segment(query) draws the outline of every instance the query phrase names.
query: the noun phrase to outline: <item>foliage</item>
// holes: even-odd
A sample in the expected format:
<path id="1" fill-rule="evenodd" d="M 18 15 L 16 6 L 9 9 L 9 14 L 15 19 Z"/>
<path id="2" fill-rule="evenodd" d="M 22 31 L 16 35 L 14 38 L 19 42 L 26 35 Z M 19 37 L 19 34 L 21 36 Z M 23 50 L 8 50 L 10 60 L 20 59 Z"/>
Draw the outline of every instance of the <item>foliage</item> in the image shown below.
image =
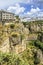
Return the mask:
<path id="1" fill-rule="evenodd" d="M 16 17 L 16 20 L 17 18 L 16 23 L 19 23 L 20 19 L 18 15 Z"/>
<path id="2" fill-rule="evenodd" d="M 37 56 L 37 52 L 35 52 L 34 55 L 34 60 L 35 58 L 34 63 L 35 65 L 40 64 L 40 60 Z"/>
<path id="3" fill-rule="evenodd" d="M 29 65 L 27 62 L 20 57 L 15 54 L 9 53 L 1 53 L 0 51 L 0 65 Z"/>
<path id="4" fill-rule="evenodd" d="M 12 29 L 14 29 L 14 24 L 11 24 L 10 27 Z"/>
<path id="5" fill-rule="evenodd" d="M 43 51 L 43 43 L 37 40 L 37 41 L 34 42 L 34 45 Z"/>
<path id="6" fill-rule="evenodd" d="M 2 53 L 0 52 L 0 65 L 35 65 L 36 64 L 36 65 L 40 63 L 40 60 L 37 58 L 37 54 L 36 53 L 33 53 L 33 50 L 34 50 L 38 48 L 38 49 L 41 49 L 43 51 L 43 42 L 41 42 L 42 39 L 42 34 L 41 35 L 39 35 L 39 40 L 36 40 L 36 41 L 35 40 L 28 43 L 26 50 L 22 54 L 18 55 L 14 53 Z M 15 23 L 15 25 L 13 24 L 10 25 L 10 27 L 11 29 L 18 30 L 15 33 L 17 32 L 17 34 L 14 35 L 14 34 L 12 34 L 12 37 L 14 37 L 14 38 L 17 37 L 19 34 L 22 34 L 20 36 L 21 37 L 21 41 L 22 41 L 22 39 L 24 39 L 25 38 L 25 34 L 23 34 L 23 30 L 24 30 L 24 28 L 22 28 L 23 27 L 23 25 L 17 23 Z M 26 22 L 27 23 L 23 22 L 24 26 L 29 25 L 28 29 L 31 31 L 31 28 L 30 27 L 32 23 L 31 22 Z M 18 19 L 17 22 L 20 22 L 18 21 L 19 20 L 19 17 L 18 16 L 15 17 Z M 38 22 L 36 21 L 37 23 L 40 23 L 40 21 Z M 20 33 L 18 34 L 18 31 L 20 31 Z M 35 23 L 35 22 L 34 22 Z M 43 22 L 42 22 L 43 23 Z M 22 32 L 21 31 L 22 31 Z M 40 40 L 40 41 L 39 40 Z M 36 52 L 36 51 L 35 52 Z"/>
<path id="7" fill-rule="evenodd" d="M 38 41 L 39 39 L 42 43 L 43 41 L 43 33 L 40 33 L 38 36 Z"/>

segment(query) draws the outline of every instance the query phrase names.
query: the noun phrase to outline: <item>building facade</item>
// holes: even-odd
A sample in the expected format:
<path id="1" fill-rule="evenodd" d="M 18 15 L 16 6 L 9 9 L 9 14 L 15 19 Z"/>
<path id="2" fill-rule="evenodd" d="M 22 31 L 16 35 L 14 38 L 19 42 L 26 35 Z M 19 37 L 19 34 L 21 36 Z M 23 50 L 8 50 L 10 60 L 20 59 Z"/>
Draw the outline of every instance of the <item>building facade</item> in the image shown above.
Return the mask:
<path id="1" fill-rule="evenodd" d="M 14 17 L 14 13 L 9 12 L 1 10 L 0 11 L 0 21 L 10 20 L 14 20 L 15 16 Z"/>

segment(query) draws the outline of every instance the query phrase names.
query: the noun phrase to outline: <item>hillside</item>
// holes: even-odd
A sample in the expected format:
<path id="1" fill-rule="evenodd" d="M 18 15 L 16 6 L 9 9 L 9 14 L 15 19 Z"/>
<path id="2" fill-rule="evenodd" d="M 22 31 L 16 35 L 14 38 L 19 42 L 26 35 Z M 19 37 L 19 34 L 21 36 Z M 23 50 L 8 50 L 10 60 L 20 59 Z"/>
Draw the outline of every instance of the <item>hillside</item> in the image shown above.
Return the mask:
<path id="1" fill-rule="evenodd" d="M 0 65 L 43 65 L 43 21 L 29 22 L 21 22 L 17 21 L 19 22 L 13 22 L 5 23 L 4 25 L 0 24 Z"/>

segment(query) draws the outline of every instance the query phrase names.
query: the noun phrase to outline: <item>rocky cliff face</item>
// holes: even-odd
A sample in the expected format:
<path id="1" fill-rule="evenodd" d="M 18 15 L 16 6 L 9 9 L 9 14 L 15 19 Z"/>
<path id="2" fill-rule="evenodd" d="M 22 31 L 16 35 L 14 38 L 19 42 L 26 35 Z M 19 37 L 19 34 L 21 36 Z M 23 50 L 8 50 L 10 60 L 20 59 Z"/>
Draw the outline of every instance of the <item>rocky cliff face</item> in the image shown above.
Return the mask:
<path id="1" fill-rule="evenodd" d="M 24 27 L 24 25 L 22 23 L 7 23 L 3 26 L 3 31 L 1 31 L 3 34 L 2 37 L 4 40 L 3 41 L 2 45 L 0 46 L 0 51 L 3 51 L 3 52 L 15 51 L 16 53 L 19 53 L 23 51 L 26 49 L 26 40 L 27 40 L 29 34 L 29 30 L 28 29 Z M 4 35 L 4 38 L 3 38 L 3 35 Z M 25 40 L 25 41 L 24 40 Z M 9 47 L 9 48 L 8 48 Z M 19 48 L 19 49 L 18 49 Z M 16 51 L 15 51 L 16 50 Z"/>
<path id="2" fill-rule="evenodd" d="M 43 54 L 41 50 L 39 48 L 37 51 L 37 56 L 40 60 L 40 61 L 43 65 Z"/>
<path id="3" fill-rule="evenodd" d="M 43 23 L 32 22 L 26 25 L 26 26 L 30 31 L 31 32 L 37 32 L 35 33 L 39 32 L 42 32 L 43 30 Z"/>
<path id="4" fill-rule="evenodd" d="M 3 39 L 2 40 L 4 40 L 6 44 L 6 40 L 3 37 L 8 37 L 9 38 L 10 45 L 14 47 L 15 45 L 22 44 L 22 40 L 24 40 L 25 39 L 24 43 L 28 41 L 31 41 L 31 40 L 37 40 L 38 39 L 38 33 L 37 32 L 42 32 L 43 31 L 43 24 L 42 25 L 41 24 L 31 23 L 31 24 L 28 24 L 28 26 L 27 27 L 24 27 L 23 23 L 20 23 L 20 22 L 19 23 L 5 23 L 5 25 L 4 26 L 0 26 L 4 28 L 1 28 L 1 31 L 3 35 L 2 36 Z M 43 40 L 43 37 L 42 37 L 42 40 Z M 31 26 L 29 27 L 29 26 Z M 37 34 L 36 34 L 37 33 Z M 1 40 L 1 39 L 0 40 Z M 1 42 L 1 41 L 0 42 Z"/>
<path id="5" fill-rule="evenodd" d="M 27 44 L 30 43 L 30 45 L 28 46 L 29 51 L 28 52 L 31 50 L 32 53 L 33 53 L 32 49 L 34 49 L 35 52 L 35 48 L 37 48 L 36 50 L 37 50 L 37 58 L 39 58 L 41 63 L 43 64 L 43 54 L 42 51 L 38 48 L 37 47 L 33 46 L 34 44 L 33 45 L 30 43 L 31 40 L 32 42 L 34 41 L 37 40 L 37 39 L 40 40 L 43 43 L 43 34 L 40 34 L 40 33 L 43 33 L 43 24 L 36 24 L 36 23 L 31 23 L 31 24 L 29 24 L 26 26 L 23 25 L 23 23 L 20 23 L 21 22 L 17 23 L 16 21 L 15 23 L 6 23 L 6 24 L 4 24 L 4 26 L 2 26 L 2 25 L 0 26 L 0 51 L 4 52 L 5 53 L 5 52 L 8 52 L 9 53 L 9 52 L 16 52 L 17 54 L 20 53 L 27 49 Z M 38 36 L 40 36 L 38 37 Z M 30 46 L 30 48 L 29 47 Z M 40 34 L 40 35 L 39 34 Z M 31 55 L 30 56 L 31 56 Z"/>

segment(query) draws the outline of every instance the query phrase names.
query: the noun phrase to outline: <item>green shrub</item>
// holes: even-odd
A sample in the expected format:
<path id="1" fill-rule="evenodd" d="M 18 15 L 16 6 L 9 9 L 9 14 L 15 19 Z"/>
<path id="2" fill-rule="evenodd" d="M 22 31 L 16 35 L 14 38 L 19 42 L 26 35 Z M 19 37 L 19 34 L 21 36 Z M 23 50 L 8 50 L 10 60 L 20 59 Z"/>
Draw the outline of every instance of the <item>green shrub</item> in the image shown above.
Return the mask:
<path id="1" fill-rule="evenodd" d="M 10 53 L 1 53 L 0 51 L 0 65 L 28 65 L 28 63 L 24 60 L 22 60 L 24 59 L 19 56 L 13 53 L 14 54 Z"/>
<path id="2" fill-rule="evenodd" d="M 43 51 L 43 43 L 37 40 L 37 41 L 34 42 L 34 45 Z"/>
<path id="3" fill-rule="evenodd" d="M 14 29 L 14 24 L 11 24 L 10 27 L 12 29 Z"/>

